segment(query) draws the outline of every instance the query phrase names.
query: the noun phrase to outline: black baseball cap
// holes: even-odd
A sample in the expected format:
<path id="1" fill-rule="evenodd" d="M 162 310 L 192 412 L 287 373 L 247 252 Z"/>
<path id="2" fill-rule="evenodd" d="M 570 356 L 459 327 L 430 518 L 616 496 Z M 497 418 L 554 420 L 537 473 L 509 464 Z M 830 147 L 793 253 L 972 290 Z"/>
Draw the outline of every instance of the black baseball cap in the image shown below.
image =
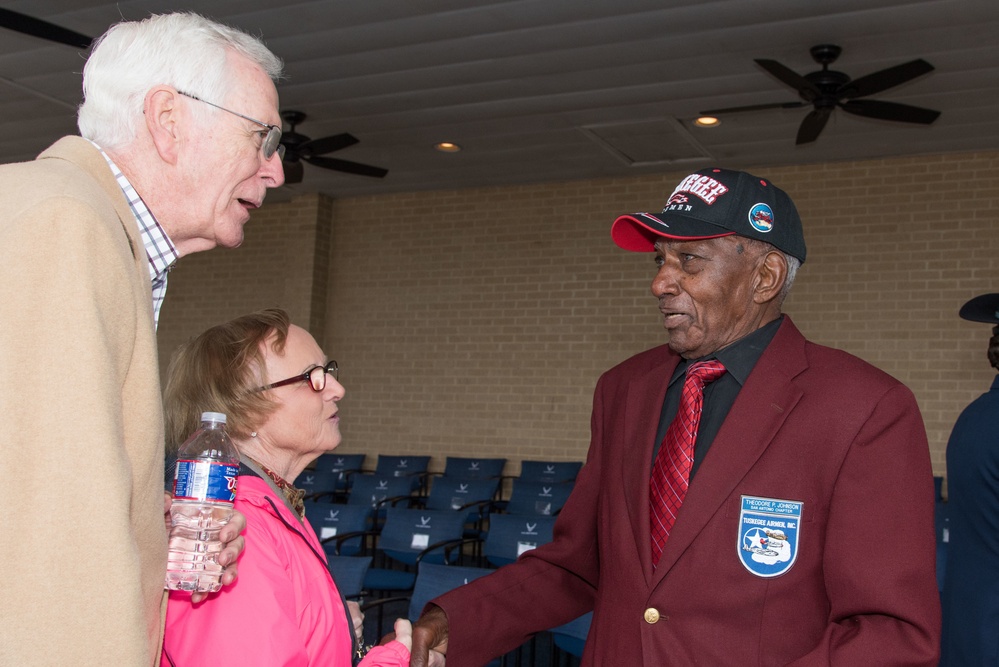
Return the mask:
<path id="1" fill-rule="evenodd" d="M 966 302 L 959 310 L 959 316 L 963 319 L 976 322 L 981 322 L 993 324 L 999 324 L 999 294 L 995 293 L 981 295 L 973 298 Z"/>
<path id="2" fill-rule="evenodd" d="M 767 180 L 745 172 L 716 168 L 706 168 L 689 175 L 678 184 L 660 213 L 637 213 L 618 217 L 613 223 L 611 232 L 614 242 L 622 249 L 639 252 L 650 252 L 659 238 L 696 240 L 738 235 L 763 241 L 804 262 L 806 250 L 800 217 L 790 197 Z"/>

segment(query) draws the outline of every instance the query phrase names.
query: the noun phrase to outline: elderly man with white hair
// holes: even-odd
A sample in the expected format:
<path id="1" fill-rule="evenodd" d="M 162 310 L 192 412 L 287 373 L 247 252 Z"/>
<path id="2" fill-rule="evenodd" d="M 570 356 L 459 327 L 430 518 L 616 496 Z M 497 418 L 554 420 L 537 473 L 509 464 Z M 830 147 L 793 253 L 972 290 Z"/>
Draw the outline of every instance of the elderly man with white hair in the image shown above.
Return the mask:
<path id="1" fill-rule="evenodd" d="M 82 75 L 85 98 L 77 117 L 81 135 L 62 138 L 32 162 L 0 166 L 0 244 L 5 256 L 0 265 L 0 420 L 4 548 L 0 556 L 5 582 L 0 600 L 0 664 L 149 665 L 157 662 L 162 633 L 167 536 L 164 524 L 164 438 L 155 330 L 170 267 L 180 256 L 216 247 L 238 247 L 251 212 L 262 204 L 267 191 L 284 183 L 279 147 L 281 129 L 275 81 L 281 76 L 282 62 L 254 37 L 187 12 L 116 24 L 95 44 Z M 222 583 L 233 583 L 245 519 L 240 515 L 221 534 L 227 546 L 218 560 L 228 567 Z"/>

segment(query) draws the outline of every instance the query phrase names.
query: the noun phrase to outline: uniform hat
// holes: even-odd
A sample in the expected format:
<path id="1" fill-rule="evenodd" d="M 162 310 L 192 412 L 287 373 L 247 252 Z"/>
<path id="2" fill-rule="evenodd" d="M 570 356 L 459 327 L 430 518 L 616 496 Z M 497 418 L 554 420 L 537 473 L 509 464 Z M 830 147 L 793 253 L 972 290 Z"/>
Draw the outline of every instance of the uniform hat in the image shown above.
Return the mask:
<path id="1" fill-rule="evenodd" d="M 960 308 L 959 315 L 962 319 L 977 322 L 983 322 L 993 324 L 999 324 L 999 294 L 995 293 L 985 294 L 973 298 L 968 301 Z"/>
<path id="2" fill-rule="evenodd" d="M 768 181 L 744 172 L 709 167 L 687 176 L 677 186 L 660 213 L 637 213 L 616 218 L 611 231 L 614 242 L 626 251 L 653 252 L 655 242 L 660 238 L 696 240 L 738 235 L 766 242 L 804 262 L 806 251 L 801 222 L 795 206 L 788 195 Z"/>

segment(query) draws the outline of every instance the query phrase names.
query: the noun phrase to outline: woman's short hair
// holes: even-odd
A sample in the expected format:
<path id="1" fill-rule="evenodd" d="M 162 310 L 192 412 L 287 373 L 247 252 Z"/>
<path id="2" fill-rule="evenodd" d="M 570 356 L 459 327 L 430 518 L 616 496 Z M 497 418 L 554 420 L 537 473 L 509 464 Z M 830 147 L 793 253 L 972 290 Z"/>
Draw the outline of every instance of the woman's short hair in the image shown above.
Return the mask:
<path id="1" fill-rule="evenodd" d="M 282 309 L 270 308 L 239 317 L 211 328 L 186 342 L 174 353 L 169 366 L 164 397 L 164 403 L 167 451 L 174 451 L 199 426 L 201 413 L 207 410 L 227 414 L 227 429 L 234 438 L 247 438 L 277 406 L 266 397 L 266 392 L 252 392 L 254 388 L 268 383 L 264 357 L 266 347 L 272 347 L 279 355 L 283 352 L 290 325 L 288 313 Z"/>
<path id="2" fill-rule="evenodd" d="M 167 85 L 223 106 L 234 83 L 228 73 L 228 53 L 234 52 L 257 64 L 276 82 L 282 75 L 283 63 L 258 39 L 241 31 L 210 20 L 194 13 L 182 12 L 152 16 L 144 20 L 121 22 L 111 27 L 95 44 L 84 68 L 83 79 L 84 101 L 78 111 L 78 125 L 81 135 L 106 149 L 127 145 L 137 136 L 142 120 L 146 92 L 158 85 Z M 198 105 L 194 113 L 209 115 L 218 111 L 208 105 Z"/>

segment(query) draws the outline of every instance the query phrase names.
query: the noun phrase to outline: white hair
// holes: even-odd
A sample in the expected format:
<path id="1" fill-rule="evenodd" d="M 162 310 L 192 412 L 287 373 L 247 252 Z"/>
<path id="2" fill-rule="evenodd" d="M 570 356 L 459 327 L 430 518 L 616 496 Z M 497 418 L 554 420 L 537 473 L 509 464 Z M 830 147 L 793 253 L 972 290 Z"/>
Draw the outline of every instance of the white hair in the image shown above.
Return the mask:
<path id="1" fill-rule="evenodd" d="M 787 267 L 787 271 L 784 282 L 778 294 L 777 301 L 778 306 L 782 305 L 788 294 L 789 293 L 801 264 L 801 260 L 783 251 L 770 243 L 753 238 L 740 236 L 740 239 L 747 242 L 750 246 L 755 247 L 761 256 L 767 252 L 774 251 L 780 253 L 785 259 Z"/>
<path id="2" fill-rule="evenodd" d="M 779 303 L 782 304 L 789 292 L 795 279 L 797 272 L 801 265 L 801 260 L 785 252 L 782 252 L 785 258 L 787 265 L 787 274 L 783 285 L 779 295 Z"/>
<path id="3" fill-rule="evenodd" d="M 104 148 L 113 148 L 129 144 L 137 135 L 142 119 L 146 92 L 158 85 L 166 85 L 223 105 L 233 84 L 227 68 L 227 56 L 233 52 L 254 62 L 275 82 L 282 76 L 283 63 L 256 37 L 189 12 L 153 15 L 142 21 L 121 22 L 111 27 L 95 44 L 84 68 L 83 79 L 84 101 L 78 110 L 78 125 L 81 135 Z M 198 105 L 200 113 L 216 113 L 215 109 L 207 105 Z"/>

